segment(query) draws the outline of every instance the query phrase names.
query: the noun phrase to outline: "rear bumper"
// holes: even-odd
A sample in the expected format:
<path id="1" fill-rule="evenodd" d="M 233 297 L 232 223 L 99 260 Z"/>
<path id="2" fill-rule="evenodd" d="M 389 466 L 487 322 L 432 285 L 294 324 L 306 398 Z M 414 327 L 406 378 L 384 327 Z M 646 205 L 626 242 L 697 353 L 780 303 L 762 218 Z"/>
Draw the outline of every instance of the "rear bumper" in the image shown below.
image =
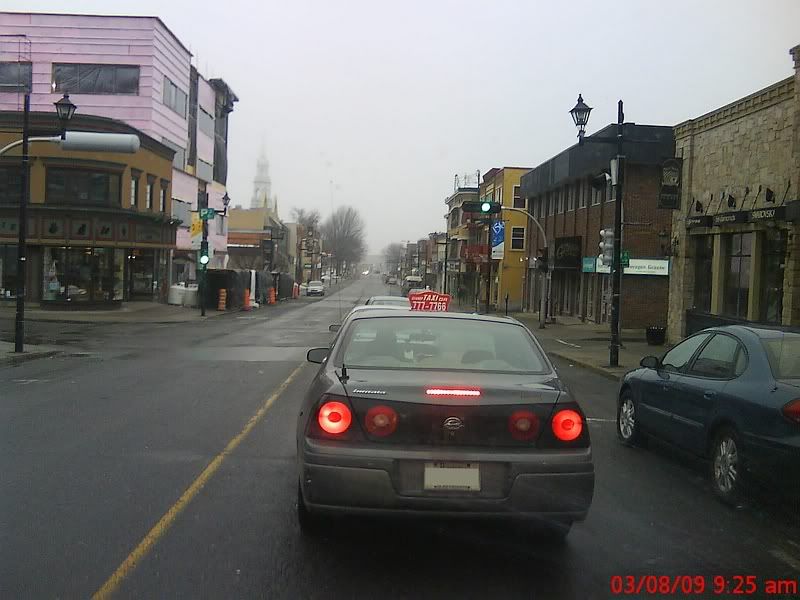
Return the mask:
<path id="1" fill-rule="evenodd" d="M 745 438 L 745 447 L 748 471 L 757 478 L 795 493 L 800 491 L 800 435 L 796 439 L 778 440 L 751 437 Z"/>
<path id="2" fill-rule="evenodd" d="M 301 485 L 306 506 L 312 511 L 332 513 L 411 514 L 435 516 L 450 516 L 525 519 L 584 520 L 591 504 L 594 486 L 594 472 L 590 449 L 534 453 L 442 450 L 403 450 L 391 456 L 392 450 L 335 449 L 332 453 L 323 444 L 307 443 L 301 462 Z M 476 462 L 481 466 L 481 492 L 431 492 L 423 489 L 424 463 L 432 461 Z"/>

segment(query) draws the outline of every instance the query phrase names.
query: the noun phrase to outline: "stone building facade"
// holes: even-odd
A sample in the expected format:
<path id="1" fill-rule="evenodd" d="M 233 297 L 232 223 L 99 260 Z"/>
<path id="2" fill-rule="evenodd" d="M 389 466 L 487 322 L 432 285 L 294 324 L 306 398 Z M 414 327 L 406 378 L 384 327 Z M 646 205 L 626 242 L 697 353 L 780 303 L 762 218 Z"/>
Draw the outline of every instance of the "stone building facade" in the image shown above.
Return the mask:
<path id="1" fill-rule="evenodd" d="M 800 45 L 790 51 L 794 61 L 795 74 L 768 87 L 695 119 L 675 126 L 676 157 L 682 160 L 682 183 L 680 207 L 673 214 L 672 262 L 670 282 L 668 337 L 673 343 L 690 333 L 711 325 L 748 322 L 780 326 L 800 326 L 800 193 Z"/>

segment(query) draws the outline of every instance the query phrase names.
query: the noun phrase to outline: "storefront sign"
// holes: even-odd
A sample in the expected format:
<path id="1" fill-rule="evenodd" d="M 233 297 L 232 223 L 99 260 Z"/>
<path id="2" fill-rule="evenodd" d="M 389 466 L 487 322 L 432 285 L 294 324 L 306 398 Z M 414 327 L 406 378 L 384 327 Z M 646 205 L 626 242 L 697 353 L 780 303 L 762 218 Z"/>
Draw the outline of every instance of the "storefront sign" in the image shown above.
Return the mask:
<path id="1" fill-rule="evenodd" d="M 686 225 L 687 229 L 691 228 L 700 227 L 710 227 L 712 224 L 712 217 L 708 215 L 702 215 L 700 216 L 687 217 L 686 221 Z"/>
<path id="2" fill-rule="evenodd" d="M 554 268 L 559 269 L 568 269 L 577 270 L 581 269 L 582 243 L 582 239 L 579 235 L 578 237 L 560 238 L 555 238 Z"/>
<path id="3" fill-rule="evenodd" d="M 780 207 L 758 209 L 750 211 L 749 216 L 749 222 L 758 222 L 778 220 L 784 220 L 786 215 L 786 206 L 778 206 Z"/>
<path id="4" fill-rule="evenodd" d="M 597 257 L 583 257 L 582 262 L 582 272 L 587 273 L 592 273 L 596 272 Z"/>
<path id="5" fill-rule="evenodd" d="M 677 209 L 680 205 L 680 191 L 681 183 L 682 163 L 682 159 L 668 159 L 662 164 L 661 183 L 659 194 L 659 207 L 667 209 Z"/>
<path id="6" fill-rule="evenodd" d="M 630 265 L 623 269 L 623 274 L 628 275 L 669 276 L 669 259 L 640 259 L 630 258 Z M 610 266 L 603 265 L 601 260 L 598 256 L 595 260 L 595 272 L 605 274 L 610 273 Z"/>
<path id="7" fill-rule="evenodd" d="M 713 216 L 713 225 L 717 226 L 724 225 L 742 223 L 746 222 L 747 213 L 742 211 L 737 211 L 735 212 L 730 212 L 718 214 Z"/>

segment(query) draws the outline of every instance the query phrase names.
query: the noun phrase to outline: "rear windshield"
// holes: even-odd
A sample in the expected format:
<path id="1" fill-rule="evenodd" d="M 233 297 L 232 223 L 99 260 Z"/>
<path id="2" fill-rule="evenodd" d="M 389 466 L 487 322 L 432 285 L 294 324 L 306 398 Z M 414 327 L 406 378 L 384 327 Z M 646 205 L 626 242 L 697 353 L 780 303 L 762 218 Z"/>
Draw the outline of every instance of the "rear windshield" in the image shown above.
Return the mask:
<path id="1" fill-rule="evenodd" d="M 317 286 L 321 286 L 323 285 L 322 281 L 312 281 L 311 280 L 310 285 Z"/>
<path id="2" fill-rule="evenodd" d="M 385 305 L 407 307 L 411 306 L 408 299 L 399 297 L 395 299 L 374 299 L 370 301 L 370 305 Z"/>
<path id="3" fill-rule="evenodd" d="M 800 334 L 790 333 L 783 333 L 780 338 L 762 339 L 761 342 L 767 355 L 773 375 L 777 379 L 795 379 L 800 378 Z"/>
<path id="4" fill-rule="evenodd" d="M 411 317 L 377 317 L 355 320 L 349 327 L 338 354 L 338 361 L 351 368 L 433 369 L 495 372 L 536 373 L 549 372 L 549 367 L 527 331 L 519 325 L 466 319 Z"/>

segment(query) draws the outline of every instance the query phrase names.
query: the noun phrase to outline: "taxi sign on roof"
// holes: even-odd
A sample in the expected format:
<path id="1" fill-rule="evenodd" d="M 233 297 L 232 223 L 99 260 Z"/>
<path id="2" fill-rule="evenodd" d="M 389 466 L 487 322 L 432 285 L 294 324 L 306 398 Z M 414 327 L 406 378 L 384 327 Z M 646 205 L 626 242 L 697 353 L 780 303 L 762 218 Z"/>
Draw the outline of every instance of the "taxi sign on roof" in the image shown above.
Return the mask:
<path id="1" fill-rule="evenodd" d="M 408 298 L 411 305 L 411 310 L 426 311 L 444 312 L 448 311 L 451 296 L 447 294 L 443 294 L 435 291 L 426 290 L 409 294 Z"/>

